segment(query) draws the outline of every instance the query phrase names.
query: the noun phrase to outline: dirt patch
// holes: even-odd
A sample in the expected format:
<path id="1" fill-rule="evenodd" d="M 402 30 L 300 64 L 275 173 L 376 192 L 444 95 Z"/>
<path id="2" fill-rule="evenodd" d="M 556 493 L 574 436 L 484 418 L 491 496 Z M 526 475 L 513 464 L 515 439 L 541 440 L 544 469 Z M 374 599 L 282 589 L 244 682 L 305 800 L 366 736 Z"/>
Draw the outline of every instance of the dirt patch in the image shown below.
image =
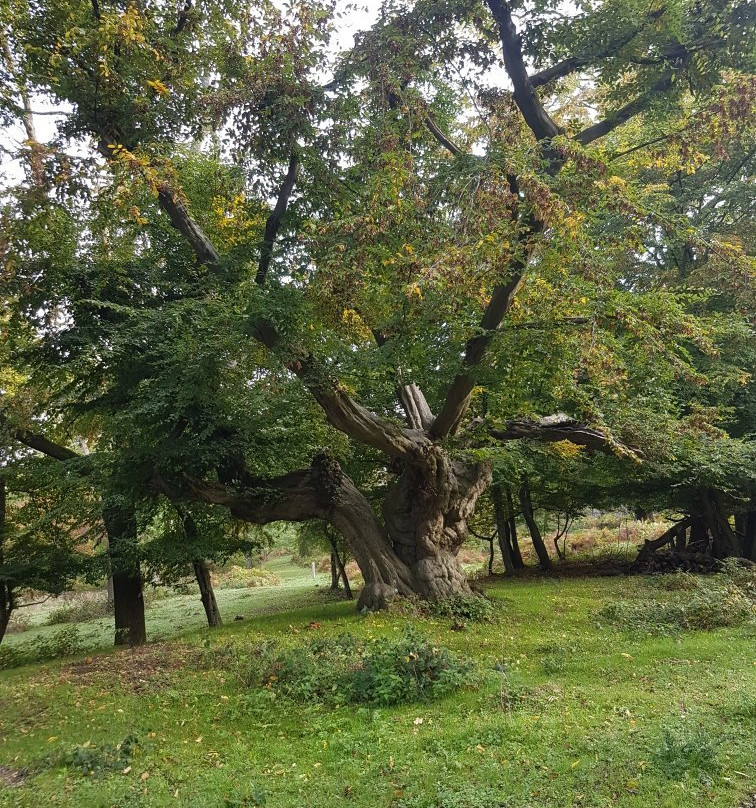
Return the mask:
<path id="1" fill-rule="evenodd" d="M 748 797 L 740 804 L 739 808 L 756 808 L 756 792 L 749 797 Z"/>
<path id="2" fill-rule="evenodd" d="M 159 643 L 88 657 L 80 661 L 62 666 L 60 670 L 60 681 L 83 685 L 101 685 L 104 680 L 118 680 L 121 689 L 136 693 L 159 689 L 167 684 L 173 672 L 182 668 L 187 664 L 187 658 L 190 652 L 189 647 Z"/>
<path id="3" fill-rule="evenodd" d="M 17 770 L 7 766 L 0 765 L 0 787 L 10 788 L 12 787 L 16 787 L 22 784 L 28 775 L 28 770 L 24 769 Z"/>

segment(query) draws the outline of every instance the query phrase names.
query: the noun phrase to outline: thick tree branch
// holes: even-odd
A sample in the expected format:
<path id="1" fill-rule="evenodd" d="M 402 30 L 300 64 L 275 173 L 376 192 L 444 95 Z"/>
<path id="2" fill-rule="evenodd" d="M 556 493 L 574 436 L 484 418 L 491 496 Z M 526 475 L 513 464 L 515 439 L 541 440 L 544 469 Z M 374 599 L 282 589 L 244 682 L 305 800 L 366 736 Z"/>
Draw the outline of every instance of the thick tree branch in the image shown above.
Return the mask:
<path id="1" fill-rule="evenodd" d="M 650 23 L 660 18 L 665 12 L 667 8 L 663 7 L 647 13 L 645 20 L 640 24 L 633 26 L 603 46 L 593 51 L 578 55 L 574 55 L 552 66 L 530 76 L 530 81 L 533 88 L 538 88 L 556 79 L 562 78 L 585 67 L 612 56 L 623 47 L 631 42 Z"/>
<path id="2" fill-rule="evenodd" d="M 201 501 L 226 507 L 235 518 L 257 524 L 266 524 L 273 521 L 301 521 L 320 519 L 332 524 L 345 539 L 365 578 L 366 586 L 357 606 L 380 603 L 398 594 L 407 595 L 413 591 L 413 577 L 409 569 L 395 553 L 379 524 L 368 501 L 334 460 L 324 453 L 314 458 L 312 467 L 267 480 L 245 480 L 241 489 L 232 489 L 218 484 L 187 478 L 191 496 Z M 172 498 L 176 497 L 177 491 L 156 473 L 152 486 Z"/>
<path id="3" fill-rule="evenodd" d="M 217 266 L 220 262 L 220 255 L 204 232 L 191 216 L 184 203 L 169 186 L 164 186 L 158 190 L 158 200 L 161 207 L 167 214 L 173 227 L 182 234 L 195 253 L 199 262 L 212 267 Z"/>
<path id="4" fill-rule="evenodd" d="M 521 40 L 513 21 L 509 4 L 503 0 L 486 0 L 499 29 L 505 67 L 514 88 L 514 98 L 526 123 L 538 140 L 548 140 L 560 134 L 561 130 L 548 114 L 543 106 L 527 73 L 521 46 Z"/>
<path id="5" fill-rule="evenodd" d="M 607 454 L 635 454 L 632 450 L 618 443 L 602 431 L 589 427 L 562 413 L 537 419 L 526 418 L 511 420 L 502 428 L 488 428 L 488 435 L 499 441 L 505 441 L 528 439 L 544 442 L 556 442 L 565 441 Z"/>
<path id="6" fill-rule="evenodd" d="M 24 428 L 16 427 L 9 423 L 6 417 L 0 414 L 0 428 L 4 429 L 13 439 L 32 449 L 55 459 L 63 461 L 82 457 L 78 453 L 39 434 Z"/>
<path id="7" fill-rule="evenodd" d="M 286 213 L 289 201 L 297 179 L 300 165 L 296 150 L 292 149 L 287 172 L 281 187 L 274 207 L 266 222 L 259 263 L 255 281 L 259 285 L 264 286 L 272 258 L 273 249 L 283 217 Z"/>
<path id="8" fill-rule="evenodd" d="M 422 391 L 417 384 L 412 383 L 399 386 L 397 391 L 399 398 L 407 416 L 408 422 L 411 428 L 426 431 L 430 429 L 433 423 L 434 417 L 432 412 Z"/>
<path id="9" fill-rule="evenodd" d="M 588 127 L 581 132 L 574 136 L 573 140 L 585 146 L 606 135 L 632 118 L 645 110 L 656 95 L 666 92 L 674 85 L 674 72 L 670 70 L 657 80 L 647 93 L 622 107 L 609 115 L 604 119 Z"/>
<path id="10" fill-rule="evenodd" d="M 430 132 L 440 145 L 449 151 L 452 155 L 457 156 L 464 154 L 463 150 L 457 145 L 440 129 L 430 114 L 425 117 L 426 126 Z"/>
<path id="11" fill-rule="evenodd" d="M 431 428 L 432 437 L 440 438 L 456 432 L 469 406 L 475 381 L 472 369 L 480 364 L 486 351 L 501 323 L 511 307 L 522 280 L 533 249 L 525 244 L 527 238 L 534 236 L 542 231 L 544 224 L 530 217 L 526 234 L 521 238 L 526 254 L 512 262 L 510 279 L 506 283 L 496 287 L 482 317 L 478 333 L 468 340 L 463 361 L 463 369 L 454 379 L 442 407 Z"/>

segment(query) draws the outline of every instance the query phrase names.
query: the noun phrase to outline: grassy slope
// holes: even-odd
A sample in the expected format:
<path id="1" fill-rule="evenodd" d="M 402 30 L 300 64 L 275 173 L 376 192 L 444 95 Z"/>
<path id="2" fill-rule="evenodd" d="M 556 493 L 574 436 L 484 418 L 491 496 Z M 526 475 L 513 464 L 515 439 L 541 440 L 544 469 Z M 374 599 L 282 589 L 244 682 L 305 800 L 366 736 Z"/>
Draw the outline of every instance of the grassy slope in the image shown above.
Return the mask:
<path id="1" fill-rule="evenodd" d="M 503 602 L 504 616 L 499 624 L 470 626 L 467 631 L 451 632 L 446 621 L 424 621 L 422 629 L 436 640 L 480 661 L 481 687 L 438 702 L 379 710 L 286 704 L 264 692 L 246 692 L 223 670 L 201 670 L 193 661 L 197 646 L 232 639 L 249 643 L 277 635 L 291 642 L 314 631 L 379 636 L 400 632 L 411 618 L 395 615 L 357 616 L 349 603 L 324 603 L 256 617 L 227 626 L 209 639 L 206 631 L 143 649 L 0 673 L 0 772 L 30 768 L 25 784 L 0 791 L 1 806 L 66 805 L 78 808 L 186 806 L 276 806 L 439 808 L 604 806 L 732 808 L 755 788 L 756 673 L 753 637 L 745 628 L 685 633 L 677 637 L 639 637 L 596 626 L 595 613 L 607 600 L 658 595 L 644 579 L 538 580 L 493 584 L 489 594 Z M 665 727 L 679 737 L 692 730 L 718 744 L 719 770 L 707 784 L 691 774 L 672 777 L 657 757 Z M 71 767 L 39 763 L 78 747 L 80 758 L 132 734 L 142 743 L 128 770 L 87 778 Z M 301 574 L 287 580 L 287 589 L 257 590 L 258 608 L 269 610 L 289 597 L 313 600 L 312 587 Z M 321 628 L 306 628 L 315 619 Z"/>

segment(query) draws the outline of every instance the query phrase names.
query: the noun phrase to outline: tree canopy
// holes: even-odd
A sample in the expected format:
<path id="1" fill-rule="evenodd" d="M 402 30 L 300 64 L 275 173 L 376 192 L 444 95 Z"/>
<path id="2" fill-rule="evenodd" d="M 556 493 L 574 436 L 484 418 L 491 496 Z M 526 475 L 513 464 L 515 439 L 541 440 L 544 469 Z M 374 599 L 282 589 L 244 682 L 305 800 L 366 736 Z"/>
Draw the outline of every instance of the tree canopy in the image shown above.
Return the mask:
<path id="1" fill-rule="evenodd" d="M 25 445 L 91 486 L 93 500 L 138 513 L 141 531 L 167 502 L 197 510 L 211 505 L 247 522 L 325 520 L 341 532 L 366 581 L 358 606 L 377 609 L 398 593 L 437 598 L 467 589 L 456 555 L 494 467 L 513 480 L 552 468 L 565 487 L 590 468 L 596 497 L 656 499 L 656 507 L 705 511 L 718 553 L 739 551 L 723 520 L 754 505 L 754 314 L 750 184 L 754 153 L 753 11 L 745 1 L 701 0 L 579 2 L 568 9 L 556 2 L 384 2 L 375 21 L 341 48 L 344 14 L 330 3 L 190 3 L 2 0 L 1 121 L 26 131 L 18 156 L 24 177 L 6 183 L 2 201 L 2 421 L 7 465 L 25 461 Z M 56 136 L 43 144 L 33 130 L 36 104 L 59 111 Z"/>

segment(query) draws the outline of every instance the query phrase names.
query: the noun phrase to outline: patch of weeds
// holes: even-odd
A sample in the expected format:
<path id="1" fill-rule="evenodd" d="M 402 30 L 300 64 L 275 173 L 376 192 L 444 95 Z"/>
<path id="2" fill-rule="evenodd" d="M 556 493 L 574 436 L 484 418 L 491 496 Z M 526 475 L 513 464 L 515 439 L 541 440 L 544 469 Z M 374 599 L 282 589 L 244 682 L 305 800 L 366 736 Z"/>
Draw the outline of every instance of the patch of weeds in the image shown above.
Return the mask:
<path id="1" fill-rule="evenodd" d="M 677 590 L 680 594 L 674 602 L 658 601 L 653 600 L 640 602 L 618 601 L 607 604 L 598 613 L 599 619 L 621 629 L 651 633 L 662 633 L 678 630 L 710 630 L 723 627 L 741 626 L 756 621 L 756 587 L 751 588 L 751 576 L 745 577 L 738 583 L 728 573 L 708 576 L 689 576 L 693 583 L 686 579 L 685 587 Z"/>
<path id="2" fill-rule="evenodd" d="M 68 626 L 50 637 L 29 642 L 22 643 L 12 646 L 0 646 L 0 670 L 17 667 L 38 662 L 43 662 L 67 656 L 79 654 L 84 650 L 82 639 L 77 626 Z"/>
<path id="3" fill-rule="evenodd" d="M 656 747 L 652 752 L 651 759 L 655 767 L 661 771 L 670 779 L 680 780 L 687 774 L 691 774 L 706 784 L 711 784 L 711 777 L 721 769 L 717 756 L 718 742 L 704 728 L 677 727 L 673 728 L 665 727 L 662 732 L 662 736 Z"/>
<path id="4" fill-rule="evenodd" d="M 213 667 L 220 666 L 233 672 L 244 687 L 260 688 L 300 703 L 333 705 L 359 703 L 381 706 L 436 698 L 470 683 L 472 679 L 472 665 L 456 656 L 448 649 L 435 646 L 426 637 L 409 629 L 404 635 L 396 639 L 382 639 L 369 642 L 345 633 L 336 637 L 319 637 L 295 647 L 283 647 L 275 641 L 265 642 L 251 649 L 223 648 L 219 656 L 206 656 Z"/>
<path id="5" fill-rule="evenodd" d="M 78 623 L 94 619 L 112 616 L 114 607 L 113 603 L 103 599 L 89 599 L 61 606 L 51 612 L 45 621 L 45 625 L 54 625 Z"/>
<path id="6" fill-rule="evenodd" d="M 264 808 L 267 804 L 267 792 L 255 785 L 251 785 L 242 795 L 237 795 L 226 797 L 223 804 L 225 808 Z"/>
<path id="7" fill-rule="evenodd" d="M 569 653 L 568 649 L 556 643 L 546 643 L 535 647 L 534 653 L 541 655 L 541 667 L 544 674 L 551 675 L 561 673 L 566 669 Z"/>
<path id="8" fill-rule="evenodd" d="M 458 621 L 483 622 L 493 622 L 497 615 L 497 609 L 493 602 L 481 595 L 472 594 L 470 595 L 456 595 L 432 602 L 428 606 L 428 610 L 431 615 L 444 618 L 448 618 Z"/>
<path id="9" fill-rule="evenodd" d="M 130 767 L 133 758 L 138 752 L 140 745 L 137 737 L 133 734 L 128 736 L 118 744 L 104 744 L 97 746 L 88 742 L 82 745 L 77 745 L 63 752 L 51 755 L 43 762 L 43 768 L 55 768 L 61 766 L 74 770 L 86 777 L 100 777 L 111 773 L 122 772 Z"/>
<path id="10" fill-rule="evenodd" d="M 31 619 L 29 615 L 14 609 L 6 630 L 6 634 L 21 633 L 29 629 L 31 625 Z"/>
<path id="11" fill-rule="evenodd" d="M 256 568 L 246 568 L 233 565 L 223 572 L 213 573 L 213 584 L 216 589 L 227 589 L 250 588 L 265 586 L 281 586 L 281 580 L 279 576 L 267 570 Z"/>
<path id="12" fill-rule="evenodd" d="M 667 591 L 695 591 L 699 586 L 697 577 L 690 573 L 679 570 L 672 573 L 656 576 L 648 580 L 652 586 Z"/>
<path id="13" fill-rule="evenodd" d="M 501 793 L 495 789 L 488 786 L 472 783 L 451 788 L 440 784 L 434 796 L 420 795 L 404 798 L 395 803 L 396 808 L 506 808 L 508 803 Z"/>

